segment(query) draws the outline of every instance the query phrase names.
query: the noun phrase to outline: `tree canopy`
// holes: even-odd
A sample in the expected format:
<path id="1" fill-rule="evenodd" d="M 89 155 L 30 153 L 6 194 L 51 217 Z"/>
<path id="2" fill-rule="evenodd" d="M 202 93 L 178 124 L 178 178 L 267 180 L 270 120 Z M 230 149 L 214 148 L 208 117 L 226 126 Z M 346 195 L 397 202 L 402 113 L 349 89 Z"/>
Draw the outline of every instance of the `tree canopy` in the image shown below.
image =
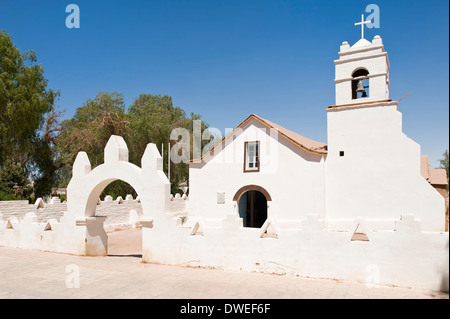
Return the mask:
<path id="1" fill-rule="evenodd" d="M 125 105 L 122 95 L 116 92 L 111 93 L 100 91 L 95 98 L 89 99 L 80 107 L 76 109 L 75 115 L 71 118 L 61 122 L 61 134 L 57 139 L 56 144 L 62 165 L 71 170 L 71 168 L 76 156 L 79 151 L 84 151 L 88 154 L 93 167 L 103 163 L 103 149 L 111 135 L 119 135 L 123 136 L 127 135 L 129 127 L 129 122 L 125 112 Z"/>
<path id="2" fill-rule="evenodd" d="M 167 159 L 168 144 L 170 143 L 170 132 L 175 128 L 182 127 L 192 131 L 192 120 L 201 118 L 196 114 L 192 114 L 188 117 L 183 109 L 173 105 L 171 96 L 163 95 L 141 94 L 126 111 L 123 97 L 120 93 L 100 91 L 95 98 L 89 99 L 78 109 L 73 117 L 61 123 L 62 133 L 57 139 L 56 144 L 62 165 L 66 171 L 62 175 L 67 177 L 62 179 L 61 186 L 65 186 L 70 177 L 70 171 L 78 151 L 84 151 L 88 154 L 92 167 L 103 164 L 104 149 L 109 138 L 112 134 L 122 136 L 125 140 L 129 149 L 129 161 L 140 166 L 141 158 L 148 143 L 155 143 L 165 159 Z M 170 180 L 172 184 L 172 191 L 176 192 L 178 183 L 188 180 L 188 166 L 184 163 L 172 164 L 171 169 Z M 127 194 L 135 194 L 131 186 L 121 181 L 116 181 L 107 186 L 101 195 L 123 196 Z M 164 160 L 164 171 L 168 170 L 168 163 Z"/>
<path id="3" fill-rule="evenodd" d="M 95 97 L 86 99 L 84 103 L 77 108 L 73 117 L 61 121 L 63 113 L 55 108 L 60 92 L 47 88 L 48 81 L 44 76 L 44 69 L 37 61 L 35 51 L 20 52 L 6 32 L 2 31 L 0 37 L 0 192 L 13 192 L 12 187 L 17 183 L 21 186 L 33 186 L 29 193 L 34 192 L 35 197 L 49 196 L 53 187 L 66 187 L 71 177 L 72 165 L 79 151 L 86 151 L 93 167 L 103 163 L 104 148 L 111 135 L 121 135 L 125 140 L 129 148 L 131 162 L 139 166 L 143 154 L 148 143 L 155 143 L 165 159 L 167 159 L 169 143 L 177 143 L 170 140 L 170 133 L 175 128 L 184 128 L 191 132 L 193 128 L 192 121 L 200 119 L 200 115 L 191 113 L 188 117 L 182 108 L 174 105 L 170 96 L 164 95 L 141 94 L 127 109 L 122 95 L 118 92 L 99 91 Z M 171 164 L 170 177 L 173 193 L 177 190 L 179 182 L 188 180 L 188 168 L 186 163 Z M 112 183 L 105 189 L 104 194 L 109 192 L 115 196 L 135 193 L 129 184 L 118 181 Z M 169 163 L 165 160 L 163 169 L 167 172 Z M 208 126 L 203 122 L 203 129 Z"/>
<path id="4" fill-rule="evenodd" d="M 48 82 L 44 75 L 44 71 L 41 65 L 37 64 L 37 59 L 34 51 L 27 51 L 23 53 L 15 46 L 10 37 L 5 31 L 0 31 L 0 164 L 0 169 L 6 171 L 12 171 L 22 170 L 21 176 L 27 176 L 33 174 L 37 177 L 35 183 L 36 189 L 47 192 L 53 182 L 52 176 L 48 176 L 49 170 L 49 163 L 54 163 L 51 154 L 41 149 L 44 143 L 46 124 L 48 117 L 54 110 L 54 103 L 60 93 L 46 87 Z M 11 177 L 11 182 L 18 178 L 14 174 L 8 177 L 3 171 L 2 182 Z M 26 183 L 22 180 L 17 180 L 16 183 Z M 43 172 L 47 177 L 42 180 Z"/>

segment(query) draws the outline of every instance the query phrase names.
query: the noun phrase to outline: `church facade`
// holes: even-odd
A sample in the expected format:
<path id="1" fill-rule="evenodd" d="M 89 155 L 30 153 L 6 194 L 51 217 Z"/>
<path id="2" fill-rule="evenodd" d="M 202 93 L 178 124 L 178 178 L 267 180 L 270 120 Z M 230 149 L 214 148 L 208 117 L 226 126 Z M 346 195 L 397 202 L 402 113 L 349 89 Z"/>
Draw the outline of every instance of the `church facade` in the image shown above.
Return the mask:
<path id="1" fill-rule="evenodd" d="M 356 218 L 364 218 L 369 228 L 380 230 L 394 230 L 396 221 L 404 214 L 412 214 L 421 221 L 423 231 L 445 231 L 445 200 L 423 176 L 422 159 L 419 145 L 402 133 L 402 115 L 399 110 L 399 102 L 389 99 L 389 60 L 380 37 L 376 35 L 371 42 L 363 38 L 352 46 L 345 42 L 340 46 L 339 59 L 335 61 L 336 104 L 326 108 L 328 136 L 328 144 L 313 141 L 254 114 L 250 116 L 220 143 L 200 160 L 190 163 L 190 216 L 197 218 L 208 226 L 218 225 L 228 212 L 239 213 L 243 227 L 261 228 L 266 220 L 270 220 L 282 229 L 300 229 L 300 223 L 310 215 L 317 215 L 329 229 L 349 229 Z"/>

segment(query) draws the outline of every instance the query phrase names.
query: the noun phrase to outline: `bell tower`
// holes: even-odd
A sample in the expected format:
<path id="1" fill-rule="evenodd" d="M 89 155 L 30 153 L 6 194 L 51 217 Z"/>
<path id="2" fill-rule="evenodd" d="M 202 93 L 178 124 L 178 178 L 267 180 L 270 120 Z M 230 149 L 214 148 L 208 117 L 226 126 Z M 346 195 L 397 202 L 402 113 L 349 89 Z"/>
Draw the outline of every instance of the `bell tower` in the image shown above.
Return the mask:
<path id="1" fill-rule="evenodd" d="M 444 198 L 420 175 L 421 159 L 420 146 L 402 132 L 402 115 L 398 108 L 399 102 L 389 99 L 389 61 L 380 36 L 375 36 L 371 42 L 364 38 L 364 24 L 368 22 L 363 19 L 355 25 L 362 25 L 361 38 L 352 46 L 345 42 L 340 46 L 339 59 L 334 61 L 335 65 L 336 100 L 334 105 L 327 107 L 327 156 L 325 162 L 326 206 L 326 215 L 328 227 L 349 229 L 351 220 L 359 216 L 376 224 L 377 229 L 394 230 L 393 221 L 407 212 L 422 220 L 422 229 L 428 231 L 442 231 L 444 227 Z"/>
<path id="2" fill-rule="evenodd" d="M 362 38 L 351 47 L 345 40 L 340 47 L 339 59 L 334 61 L 335 65 L 335 105 L 357 104 L 376 101 L 385 101 L 389 100 L 389 60 L 380 36 L 376 35 L 371 42 Z"/>

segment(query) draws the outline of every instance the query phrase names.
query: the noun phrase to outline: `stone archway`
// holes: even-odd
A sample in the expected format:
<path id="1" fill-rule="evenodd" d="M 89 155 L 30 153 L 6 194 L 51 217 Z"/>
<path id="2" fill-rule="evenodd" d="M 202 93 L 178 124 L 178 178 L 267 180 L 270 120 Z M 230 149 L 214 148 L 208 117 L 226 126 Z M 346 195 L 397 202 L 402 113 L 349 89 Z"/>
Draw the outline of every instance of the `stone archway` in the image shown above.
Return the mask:
<path id="1" fill-rule="evenodd" d="M 104 217 L 95 215 L 96 207 L 99 196 L 103 189 L 110 183 L 116 180 L 121 180 L 131 185 L 139 195 L 142 206 L 143 216 L 141 223 L 143 227 L 153 227 L 153 221 L 158 218 L 163 219 L 168 204 L 170 200 L 170 184 L 162 169 L 162 159 L 155 144 L 148 144 L 141 160 L 141 168 L 128 162 L 128 149 L 123 137 L 112 135 L 105 148 L 104 163 L 91 170 L 91 165 L 86 152 L 79 152 L 73 166 L 73 176 L 67 188 L 68 215 L 74 219 L 77 226 L 86 227 L 85 250 L 85 255 L 107 255 L 107 235 L 103 228 Z"/>

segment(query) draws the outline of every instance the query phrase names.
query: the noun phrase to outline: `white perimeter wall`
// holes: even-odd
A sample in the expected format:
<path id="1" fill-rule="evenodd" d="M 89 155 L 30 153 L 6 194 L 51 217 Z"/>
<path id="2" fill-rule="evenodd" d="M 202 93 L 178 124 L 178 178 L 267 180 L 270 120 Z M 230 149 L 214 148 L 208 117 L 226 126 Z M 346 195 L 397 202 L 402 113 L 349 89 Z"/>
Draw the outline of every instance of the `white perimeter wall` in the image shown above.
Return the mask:
<path id="1" fill-rule="evenodd" d="M 315 216 L 309 216 L 301 222 L 301 229 L 278 229 L 276 238 L 261 238 L 261 229 L 243 227 L 238 222 L 238 217 L 230 214 L 222 222 L 219 227 L 202 227 L 202 235 L 192 235 L 192 228 L 158 228 L 156 223 L 153 229 L 143 227 L 143 261 L 183 266 L 202 267 L 209 267 L 232 270 L 254 271 L 275 274 L 297 275 L 318 278 L 330 278 L 364 282 L 372 287 L 380 285 L 392 285 L 448 291 L 448 233 L 420 232 L 420 222 L 416 221 L 413 216 L 407 216 L 395 222 L 395 230 L 387 231 L 372 231 L 366 227 L 366 220 L 354 220 L 349 230 L 345 231 L 327 230 L 323 228 L 324 222 Z M 354 230 L 358 224 L 365 227 L 360 228 L 367 234 L 369 241 L 350 241 Z"/>

